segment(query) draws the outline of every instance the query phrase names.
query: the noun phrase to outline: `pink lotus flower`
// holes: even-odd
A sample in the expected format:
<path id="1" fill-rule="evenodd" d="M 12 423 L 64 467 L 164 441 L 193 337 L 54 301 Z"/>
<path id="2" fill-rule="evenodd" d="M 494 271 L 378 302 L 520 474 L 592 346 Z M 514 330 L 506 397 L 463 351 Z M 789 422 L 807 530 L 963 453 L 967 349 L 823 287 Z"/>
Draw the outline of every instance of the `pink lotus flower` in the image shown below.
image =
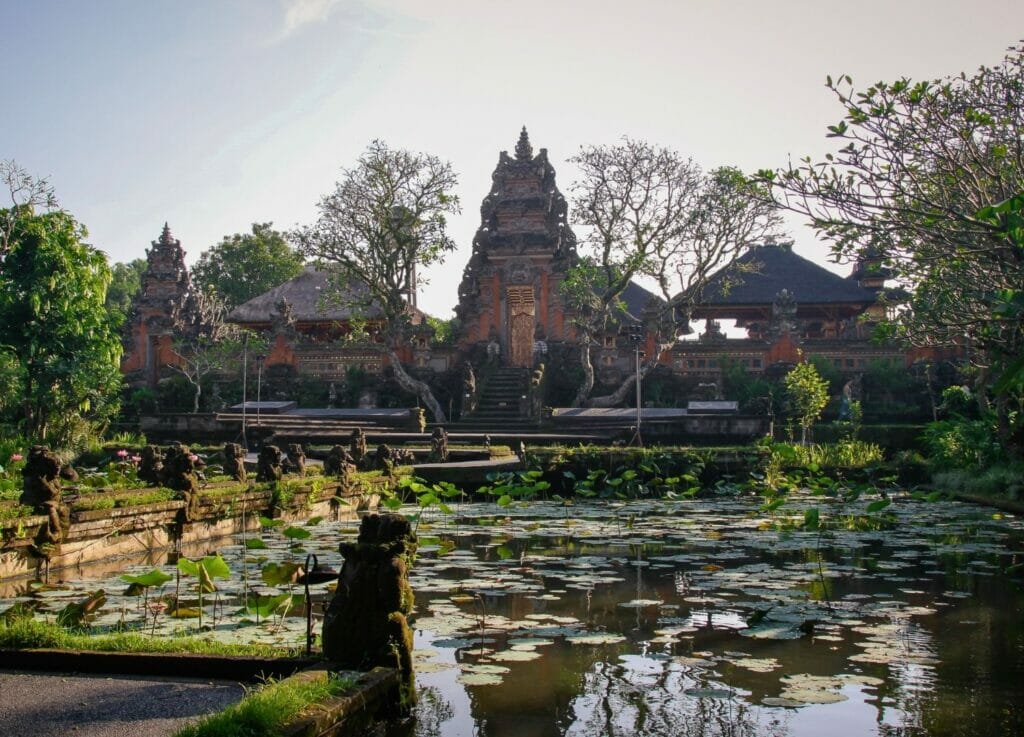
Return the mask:
<path id="1" fill-rule="evenodd" d="M 134 455 L 130 457 L 130 459 L 133 464 L 137 464 L 141 462 L 141 460 L 142 460 L 140 455 Z"/>
<path id="2" fill-rule="evenodd" d="M 24 459 L 23 455 L 19 453 L 12 453 L 10 457 L 10 462 L 15 462 L 20 461 Z"/>
<path id="3" fill-rule="evenodd" d="M 198 456 L 194 454 L 190 454 L 189 456 L 189 460 L 193 462 L 200 460 Z"/>
<path id="4" fill-rule="evenodd" d="M 117 451 L 117 457 L 122 459 L 128 457 L 129 454 L 127 450 L 123 449 Z"/>

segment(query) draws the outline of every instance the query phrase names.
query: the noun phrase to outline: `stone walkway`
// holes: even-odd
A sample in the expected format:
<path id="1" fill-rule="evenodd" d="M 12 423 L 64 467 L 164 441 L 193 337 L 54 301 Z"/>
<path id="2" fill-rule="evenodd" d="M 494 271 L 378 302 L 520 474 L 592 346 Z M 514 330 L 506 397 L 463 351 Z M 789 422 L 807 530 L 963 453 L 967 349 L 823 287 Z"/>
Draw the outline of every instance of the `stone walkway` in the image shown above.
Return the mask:
<path id="1" fill-rule="evenodd" d="M 147 677 L 38 673 L 0 671 L 0 735 L 7 737 L 167 737 L 183 725 L 202 716 L 222 709 L 240 699 L 244 691 L 240 684 L 231 682 Z"/>

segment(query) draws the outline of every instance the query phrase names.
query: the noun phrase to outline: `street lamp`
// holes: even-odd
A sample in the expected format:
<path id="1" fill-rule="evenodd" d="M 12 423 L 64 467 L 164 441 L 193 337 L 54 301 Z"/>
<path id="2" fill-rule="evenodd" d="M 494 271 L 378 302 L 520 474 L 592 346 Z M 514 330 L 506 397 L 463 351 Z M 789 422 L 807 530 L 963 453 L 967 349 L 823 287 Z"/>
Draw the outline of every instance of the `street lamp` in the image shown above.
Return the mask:
<path id="1" fill-rule="evenodd" d="M 257 364 L 257 391 L 256 414 L 256 424 L 259 429 L 261 421 L 260 415 L 261 409 L 261 388 L 263 363 L 266 357 L 265 355 L 259 354 L 254 357 Z"/>
<path id="2" fill-rule="evenodd" d="M 636 426 L 635 433 L 629 444 L 643 447 L 641 433 L 642 401 L 641 379 L 640 366 L 640 359 L 643 354 L 640 349 L 641 345 L 644 340 L 644 329 L 641 323 L 638 323 L 627 326 L 627 335 L 629 340 L 633 342 L 635 351 L 636 389 Z"/>
<path id="3" fill-rule="evenodd" d="M 246 452 L 248 451 L 247 438 L 246 413 L 247 391 L 247 365 L 248 333 L 245 333 L 243 337 L 243 357 L 242 380 L 243 384 L 242 389 L 242 418 L 241 422 L 242 428 L 242 445 Z"/>

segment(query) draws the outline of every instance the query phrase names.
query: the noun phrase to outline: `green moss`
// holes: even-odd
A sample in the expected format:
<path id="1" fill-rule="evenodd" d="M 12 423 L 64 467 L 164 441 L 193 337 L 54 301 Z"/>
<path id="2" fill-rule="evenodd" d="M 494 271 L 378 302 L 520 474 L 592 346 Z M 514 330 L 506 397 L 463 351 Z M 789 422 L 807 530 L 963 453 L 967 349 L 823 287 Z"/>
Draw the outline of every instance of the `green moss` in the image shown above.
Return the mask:
<path id="1" fill-rule="evenodd" d="M 293 678 L 278 682 L 271 682 L 256 690 L 251 691 L 238 703 L 195 724 L 190 725 L 176 732 L 174 737 L 276 737 L 281 734 L 284 726 L 312 704 L 337 696 L 353 686 L 353 680 L 331 676 L 317 679 L 305 678 Z"/>

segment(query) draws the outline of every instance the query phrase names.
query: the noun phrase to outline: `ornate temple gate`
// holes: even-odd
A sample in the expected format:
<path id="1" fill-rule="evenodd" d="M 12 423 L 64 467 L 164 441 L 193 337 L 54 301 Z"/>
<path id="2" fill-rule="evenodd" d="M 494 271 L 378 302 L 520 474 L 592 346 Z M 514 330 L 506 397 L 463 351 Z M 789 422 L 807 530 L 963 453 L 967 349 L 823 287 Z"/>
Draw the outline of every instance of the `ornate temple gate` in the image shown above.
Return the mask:
<path id="1" fill-rule="evenodd" d="M 507 291 L 507 296 L 509 335 L 509 361 L 512 366 L 531 368 L 533 359 L 533 348 L 535 317 L 535 306 L 534 291 L 532 286 L 510 286 Z"/>

